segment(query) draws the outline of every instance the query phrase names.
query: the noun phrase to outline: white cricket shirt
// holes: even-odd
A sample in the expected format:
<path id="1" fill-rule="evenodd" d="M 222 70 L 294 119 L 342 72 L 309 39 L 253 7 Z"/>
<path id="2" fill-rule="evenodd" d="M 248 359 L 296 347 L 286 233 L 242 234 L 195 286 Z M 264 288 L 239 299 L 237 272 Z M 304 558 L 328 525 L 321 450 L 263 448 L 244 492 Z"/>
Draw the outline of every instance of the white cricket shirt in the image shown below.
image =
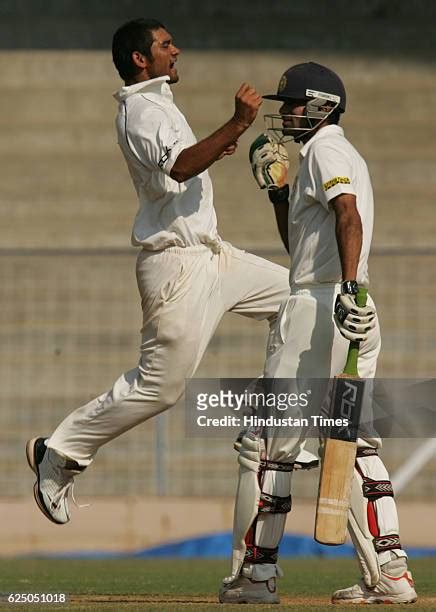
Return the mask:
<path id="1" fill-rule="evenodd" d="M 196 139 L 184 116 L 174 104 L 171 90 L 167 82 L 170 77 L 164 76 L 121 88 L 114 96 L 119 103 L 116 125 L 119 145 L 125 158 L 138 195 L 139 207 L 132 230 L 132 244 L 148 250 L 159 250 L 172 246 L 184 247 L 212 243 L 217 240 L 216 214 L 213 205 L 213 193 L 211 181 L 207 170 L 181 184 L 170 177 L 170 172 L 180 152 L 196 143 Z"/>
<path id="2" fill-rule="evenodd" d="M 356 196 L 357 208 L 361 218 L 363 231 L 363 240 L 356 281 L 364 286 L 368 286 L 368 260 L 373 228 L 374 205 L 372 187 L 366 163 L 344 135 L 343 129 L 337 125 L 329 125 L 320 129 L 300 150 L 300 164 L 299 171 L 295 179 L 290 200 L 288 224 L 290 255 L 291 259 L 290 284 L 295 285 L 341 282 L 342 278 L 341 265 L 335 231 L 336 216 L 330 201 L 340 194 L 352 194 Z"/>

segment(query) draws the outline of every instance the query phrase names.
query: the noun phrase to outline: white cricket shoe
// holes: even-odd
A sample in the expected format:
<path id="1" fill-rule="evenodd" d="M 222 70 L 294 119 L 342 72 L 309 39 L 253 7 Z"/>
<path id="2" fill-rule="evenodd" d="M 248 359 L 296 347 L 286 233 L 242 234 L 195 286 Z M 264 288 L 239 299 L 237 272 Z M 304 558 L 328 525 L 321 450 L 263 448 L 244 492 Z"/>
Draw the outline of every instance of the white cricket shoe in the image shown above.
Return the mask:
<path id="1" fill-rule="evenodd" d="M 219 603 L 240 604 L 276 604 L 280 603 L 275 576 L 265 581 L 254 581 L 247 577 L 240 575 L 232 582 L 223 584 L 220 589 L 219 598 Z"/>
<path id="2" fill-rule="evenodd" d="M 26 447 L 26 454 L 29 465 L 37 476 L 37 480 L 34 486 L 34 497 L 39 508 L 48 519 L 57 524 L 65 524 L 71 519 L 68 505 L 68 496 L 73 487 L 74 476 L 86 469 L 75 461 L 61 455 L 53 449 L 49 448 L 45 445 L 46 438 L 35 438 L 28 441 Z"/>
<path id="3" fill-rule="evenodd" d="M 413 603 L 417 601 L 417 594 L 414 588 L 414 584 L 411 573 L 407 569 L 406 559 L 400 558 L 383 565 L 381 569 L 381 576 L 380 580 L 376 586 L 372 588 L 367 587 L 363 581 L 351 587 L 336 591 L 332 596 L 332 604 L 402 604 Z"/>

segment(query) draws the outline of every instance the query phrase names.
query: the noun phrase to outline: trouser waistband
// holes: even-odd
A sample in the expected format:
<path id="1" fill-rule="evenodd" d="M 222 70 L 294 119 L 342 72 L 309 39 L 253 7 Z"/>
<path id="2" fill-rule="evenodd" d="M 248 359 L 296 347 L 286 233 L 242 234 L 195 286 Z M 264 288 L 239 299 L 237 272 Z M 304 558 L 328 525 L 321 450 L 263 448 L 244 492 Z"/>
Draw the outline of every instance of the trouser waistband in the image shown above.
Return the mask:
<path id="1" fill-rule="evenodd" d="M 159 251 L 152 251 L 147 249 L 143 249 L 144 254 L 163 253 L 170 253 L 186 255 L 194 255 L 206 252 L 211 251 L 215 254 L 219 254 L 223 249 L 226 243 L 219 239 L 209 241 L 208 243 L 183 247 L 179 246 L 170 246 L 163 249 Z"/>

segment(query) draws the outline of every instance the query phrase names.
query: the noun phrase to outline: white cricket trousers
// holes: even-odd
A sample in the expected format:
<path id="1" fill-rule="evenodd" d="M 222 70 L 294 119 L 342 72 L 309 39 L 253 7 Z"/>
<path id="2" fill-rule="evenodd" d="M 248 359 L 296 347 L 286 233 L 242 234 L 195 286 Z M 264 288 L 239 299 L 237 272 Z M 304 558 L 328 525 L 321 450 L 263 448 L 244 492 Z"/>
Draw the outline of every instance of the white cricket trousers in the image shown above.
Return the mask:
<path id="1" fill-rule="evenodd" d="M 311 286 L 292 286 L 290 295 L 282 305 L 273 331 L 270 335 L 268 356 L 265 366 L 265 378 L 277 379 L 276 393 L 283 391 L 297 393 L 309 389 L 311 379 L 328 379 L 341 372 L 345 365 L 349 344 L 341 335 L 333 321 L 335 299 L 340 290 L 340 284 L 322 284 Z M 389 482 L 389 475 L 379 455 L 357 458 L 354 477 L 349 526 L 366 583 L 373 586 L 377 581 L 377 563 L 381 565 L 391 560 L 390 550 L 381 550 L 376 554 L 372 541 L 377 535 L 378 541 L 387 541 L 393 537 L 398 537 L 399 529 L 397 512 L 394 498 L 386 495 L 372 502 L 364 497 L 362 486 L 363 478 L 368 482 Z M 269 430 L 266 445 L 268 460 L 291 464 L 296 458 L 308 433 L 306 428 L 294 427 L 290 435 L 289 428 L 275 428 Z M 259 515 L 255 524 L 254 545 L 269 549 L 277 547 L 282 537 L 286 518 L 285 514 L 264 513 Z M 374 378 L 381 343 L 378 321 L 375 329 L 371 330 L 366 341 L 359 345 L 358 370 L 361 377 L 367 379 Z M 265 494 L 282 497 L 289 495 L 291 487 L 291 474 L 271 470 L 265 472 L 262 489 Z M 381 448 L 381 441 L 376 432 L 369 429 L 357 441 L 359 448 Z M 275 565 L 263 565 L 256 570 L 263 580 L 276 575 Z M 328 403 L 320 397 L 312 399 L 322 412 Z M 394 552 L 399 557 L 406 556 L 405 551 L 397 547 Z M 297 408 L 294 413 L 284 415 L 297 417 L 301 416 Z M 370 403 L 364 403 L 363 410 L 371 410 Z M 368 506 L 371 506 L 372 520 L 368 518 Z M 368 304 L 374 304 L 368 295 Z"/>
<path id="2" fill-rule="evenodd" d="M 265 378 L 284 379 L 284 390 L 296 392 L 306 391 L 311 379 L 329 379 L 340 373 L 345 365 L 349 343 L 340 333 L 333 320 L 334 305 L 336 297 L 341 290 L 340 284 L 327 284 L 293 286 L 290 295 L 282 305 L 274 331 L 271 335 L 268 356 L 265 366 Z M 277 437 L 268 441 L 270 458 L 277 461 L 291 461 L 298 454 L 301 443 L 305 438 L 306 430 L 294 428 L 292 437 L 287 437 L 280 430 L 276 430 Z M 370 379 L 375 376 L 378 355 L 380 350 L 380 329 L 377 321 L 376 328 L 369 332 L 368 339 L 360 344 L 358 360 L 358 370 L 361 378 Z M 358 445 L 380 447 L 382 441 L 375 435 L 365 440 L 358 440 Z M 321 412 L 328 406 L 328 401 L 321 405 L 322 399 L 311 397 L 314 407 L 319 399 Z M 374 304 L 368 295 L 368 304 Z M 285 416 L 302 416 L 298 414 Z"/>
<path id="3" fill-rule="evenodd" d="M 281 303 L 289 296 L 288 269 L 238 249 L 226 242 L 218 242 L 211 245 L 182 248 L 171 247 L 161 251 L 141 251 L 137 259 L 136 273 L 143 314 L 142 337 L 139 366 L 121 375 L 110 390 L 71 413 L 52 434 L 47 445 L 85 466 L 89 464 L 100 447 L 124 432 L 171 407 L 183 396 L 185 379 L 193 376 L 208 344 L 225 312 L 230 311 L 259 320 L 267 319 L 272 330 Z"/>

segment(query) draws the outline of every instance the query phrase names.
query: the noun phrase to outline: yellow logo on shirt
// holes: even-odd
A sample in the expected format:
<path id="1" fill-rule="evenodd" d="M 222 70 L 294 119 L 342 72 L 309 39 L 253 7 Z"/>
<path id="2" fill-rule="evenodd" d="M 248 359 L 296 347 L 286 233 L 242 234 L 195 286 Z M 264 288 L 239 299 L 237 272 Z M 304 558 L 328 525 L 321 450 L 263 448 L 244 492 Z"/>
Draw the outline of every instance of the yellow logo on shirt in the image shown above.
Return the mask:
<path id="1" fill-rule="evenodd" d="M 347 177 L 336 177 L 324 183 L 323 186 L 324 190 L 326 191 L 338 184 L 350 184 L 351 182 L 349 178 Z"/>

